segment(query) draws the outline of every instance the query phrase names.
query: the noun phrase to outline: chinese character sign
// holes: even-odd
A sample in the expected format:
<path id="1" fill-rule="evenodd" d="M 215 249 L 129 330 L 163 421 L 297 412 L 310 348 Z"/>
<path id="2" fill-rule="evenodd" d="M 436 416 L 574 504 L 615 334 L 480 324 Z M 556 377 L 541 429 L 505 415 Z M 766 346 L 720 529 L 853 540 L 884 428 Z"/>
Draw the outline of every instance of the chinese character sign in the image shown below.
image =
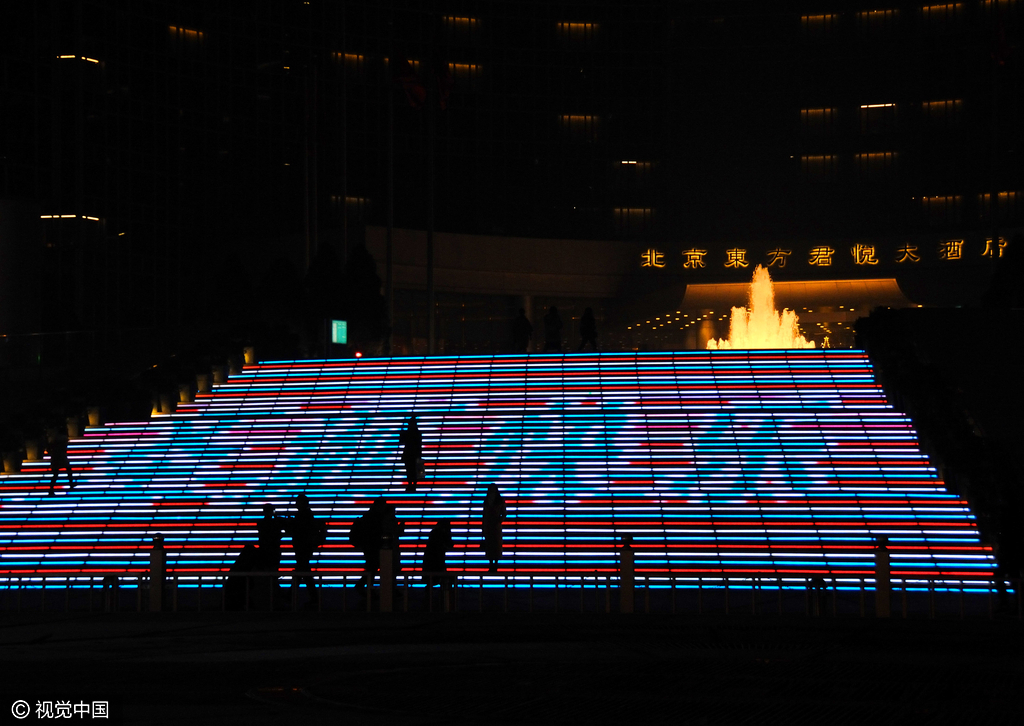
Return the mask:
<path id="1" fill-rule="evenodd" d="M 792 251 L 779 248 L 766 252 L 769 258 L 768 268 L 777 264 L 780 268 L 785 267 L 787 258 L 791 255 Z"/>
<path id="2" fill-rule="evenodd" d="M 642 267 L 652 267 L 661 268 L 665 267 L 664 254 L 658 250 L 651 248 L 641 254 L 642 262 Z"/>
<path id="3" fill-rule="evenodd" d="M 827 266 L 831 266 L 831 258 L 835 251 L 833 248 L 825 246 L 819 246 L 811 248 L 808 263 L 813 266 L 817 266 L 822 267 Z"/>
<path id="4" fill-rule="evenodd" d="M 705 264 L 703 260 L 704 256 L 707 254 L 707 250 L 695 249 L 692 249 L 683 251 L 684 263 L 683 268 L 690 269 L 704 268 Z"/>
<path id="5" fill-rule="evenodd" d="M 985 247 L 982 256 L 991 258 L 997 256 L 1000 258 L 1003 257 L 1004 251 L 1008 244 L 1007 240 L 1000 236 L 997 244 L 993 244 L 993 239 L 988 237 L 985 241 Z M 996 255 L 996 250 L 999 253 Z"/>
<path id="6" fill-rule="evenodd" d="M 949 240 L 942 240 L 939 244 L 939 255 L 940 259 L 949 260 L 958 260 L 962 258 L 962 249 L 965 241 L 961 239 L 951 239 Z"/>
<path id="7" fill-rule="evenodd" d="M 897 249 L 897 253 L 894 261 L 901 264 L 905 262 L 919 262 L 921 258 L 917 255 L 918 247 L 914 245 L 906 244 Z"/>
<path id="8" fill-rule="evenodd" d="M 733 248 L 726 251 L 727 260 L 725 264 L 725 268 L 746 268 L 749 264 L 746 258 L 746 249 Z"/>
<path id="9" fill-rule="evenodd" d="M 877 265 L 878 261 L 875 256 L 875 247 L 872 245 L 865 245 L 857 243 L 851 249 L 851 253 L 854 259 L 855 264 L 860 265 Z"/>

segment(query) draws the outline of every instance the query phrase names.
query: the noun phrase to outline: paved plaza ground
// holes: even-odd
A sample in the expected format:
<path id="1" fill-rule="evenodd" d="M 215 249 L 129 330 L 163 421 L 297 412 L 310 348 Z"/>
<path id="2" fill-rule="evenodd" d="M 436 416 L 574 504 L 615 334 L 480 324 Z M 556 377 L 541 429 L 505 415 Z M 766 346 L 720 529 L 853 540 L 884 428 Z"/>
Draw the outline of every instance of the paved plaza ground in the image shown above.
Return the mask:
<path id="1" fill-rule="evenodd" d="M 593 613 L 193 613 L 4 613 L 0 614 L 0 666 L 4 672 L 2 718 L 12 723 L 11 704 L 18 699 L 109 700 L 116 722 L 155 724 L 506 724 L 569 723 L 773 724 L 777 723 L 894 724 L 1018 723 L 1024 698 L 1023 626 L 1012 612 L 992 619 L 874 619 L 736 614 L 628 615 Z"/>

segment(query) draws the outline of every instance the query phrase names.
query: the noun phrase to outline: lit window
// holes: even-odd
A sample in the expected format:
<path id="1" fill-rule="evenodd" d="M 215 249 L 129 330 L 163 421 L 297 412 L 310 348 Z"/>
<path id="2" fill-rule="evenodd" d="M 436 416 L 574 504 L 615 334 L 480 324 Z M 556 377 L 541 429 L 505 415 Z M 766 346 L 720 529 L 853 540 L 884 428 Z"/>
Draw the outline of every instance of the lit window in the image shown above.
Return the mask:
<path id="1" fill-rule="evenodd" d="M 896 105 L 892 103 L 875 103 L 861 105 L 859 110 L 860 120 L 860 129 L 862 134 L 884 134 L 894 132 L 896 124 Z"/>
<path id="2" fill-rule="evenodd" d="M 997 221 L 1001 223 L 1018 221 L 1021 217 L 1021 201 L 1024 197 L 1024 193 L 1013 191 L 997 192 Z M 991 222 L 991 194 L 978 194 L 979 214 L 981 221 L 987 223 Z"/>
<path id="3" fill-rule="evenodd" d="M 839 20 L 837 14 L 821 14 L 819 15 L 805 15 L 801 16 L 801 27 L 806 37 L 811 38 L 824 38 L 831 34 Z"/>
<path id="4" fill-rule="evenodd" d="M 897 152 L 877 152 L 875 153 L 866 153 L 856 154 L 854 158 L 858 169 L 861 175 L 865 177 L 870 177 L 886 173 L 890 171 L 894 168 L 897 156 Z"/>
<path id="5" fill-rule="evenodd" d="M 475 31 L 479 26 L 479 19 L 470 17 L 446 16 L 443 19 L 445 27 L 452 30 L 467 32 Z"/>
<path id="6" fill-rule="evenodd" d="M 96 59 L 90 57 L 73 55 L 59 55 L 57 59 L 66 60 L 79 60 L 99 65 L 100 61 Z"/>
<path id="7" fill-rule="evenodd" d="M 613 208 L 613 221 L 616 233 L 624 237 L 634 237 L 641 236 L 651 231 L 652 227 L 652 208 Z"/>
<path id="8" fill-rule="evenodd" d="M 573 49 L 581 49 L 589 47 L 593 44 L 596 39 L 599 28 L 598 24 L 585 22 L 558 22 L 558 32 L 560 37 L 567 46 Z"/>
<path id="9" fill-rule="evenodd" d="M 880 9 L 857 12 L 857 19 L 858 26 L 861 32 L 869 32 L 873 33 L 889 31 L 894 28 L 899 14 L 898 9 Z"/>
<path id="10" fill-rule="evenodd" d="M 205 34 L 201 31 L 171 25 L 169 28 L 170 34 L 172 39 L 179 42 L 194 44 L 202 42 Z"/>
<path id="11" fill-rule="evenodd" d="M 922 18 L 925 22 L 925 28 L 939 28 L 951 24 L 960 18 L 963 8 L 963 3 L 945 3 L 925 6 L 921 8 Z"/>
<path id="12" fill-rule="evenodd" d="M 624 192 L 644 193 L 650 180 L 651 162 L 632 160 L 624 160 L 614 164 L 612 177 L 616 190 Z"/>
<path id="13" fill-rule="evenodd" d="M 598 139 L 600 128 L 600 117 L 593 115 L 560 115 L 559 121 L 563 134 L 574 142 L 592 143 Z"/>
<path id="14" fill-rule="evenodd" d="M 448 68 L 454 82 L 459 86 L 469 88 L 477 88 L 482 75 L 482 67 L 477 64 L 449 63 Z"/>
<path id="15" fill-rule="evenodd" d="M 829 181 L 836 179 L 837 165 L 837 157 L 834 155 L 804 155 L 800 157 L 801 174 L 807 179 L 814 181 Z"/>
<path id="16" fill-rule="evenodd" d="M 802 129 L 808 134 L 821 135 L 826 135 L 832 133 L 835 114 L 835 108 L 807 108 L 800 111 Z"/>
<path id="17" fill-rule="evenodd" d="M 926 124 L 933 129 L 951 129 L 959 126 L 962 108 L 962 99 L 951 99 L 922 102 L 922 116 Z"/>
<path id="18" fill-rule="evenodd" d="M 944 226 L 959 223 L 961 219 L 961 203 L 962 199 L 960 195 L 949 195 L 945 196 L 926 196 L 921 198 L 922 208 L 926 223 L 930 226 Z"/>
<path id="19" fill-rule="evenodd" d="M 333 52 L 331 56 L 334 61 L 339 63 L 343 63 L 346 71 L 349 75 L 361 76 L 363 72 L 365 59 L 362 54 Z"/>

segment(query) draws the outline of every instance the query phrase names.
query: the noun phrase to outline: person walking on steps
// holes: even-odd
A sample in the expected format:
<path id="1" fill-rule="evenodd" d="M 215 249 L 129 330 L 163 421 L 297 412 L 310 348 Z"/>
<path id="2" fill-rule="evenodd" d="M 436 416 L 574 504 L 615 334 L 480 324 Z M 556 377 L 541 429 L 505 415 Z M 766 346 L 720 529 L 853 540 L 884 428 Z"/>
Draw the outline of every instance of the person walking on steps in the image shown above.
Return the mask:
<path id="1" fill-rule="evenodd" d="M 399 437 L 399 443 L 402 447 L 401 460 L 404 464 L 407 484 L 406 491 L 413 492 L 417 482 L 423 479 L 425 475 L 425 469 L 422 457 L 423 451 L 423 445 L 422 434 L 418 426 L 416 416 L 410 416 Z"/>
<path id="2" fill-rule="evenodd" d="M 67 454 L 68 440 L 66 430 L 58 426 L 48 430 L 48 444 L 47 448 L 50 458 L 50 467 L 52 474 L 49 494 L 53 495 L 55 491 L 55 485 L 59 475 L 62 470 L 66 472 L 69 480 L 69 488 L 73 488 L 75 484 L 71 465 Z"/>
<path id="3" fill-rule="evenodd" d="M 597 352 L 597 330 L 596 323 L 593 311 L 591 307 L 587 307 L 584 312 L 580 322 L 580 331 L 581 341 L 577 352 L 582 351 L 585 345 L 589 342 L 593 351 Z"/>
<path id="4" fill-rule="evenodd" d="M 561 340 L 562 336 L 562 322 L 556 306 L 552 305 L 543 320 L 544 324 L 544 335 L 545 341 L 544 352 L 551 352 L 562 353 L 562 348 Z"/>
<path id="5" fill-rule="evenodd" d="M 489 562 L 489 572 L 497 572 L 497 563 L 502 551 L 502 527 L 507 514 L 506 503 L 495 484 L 491 484 L 488 488 L 483 507 L 482 522 L 482 529 L 485 554 Z"/>
<path id="6" fill-rule="evenodd" d="M 292 545 L 295 558 L 295 566 L 292 587 L 305 583 L 307 590 L 312 590 L 312 600 L 315 601 L 318 596 L 315 580 L 311 572 L 311 560 L 316 550 L 325 543 L 327 532 L 325 523 L 315 518 L 310 507 L 308 497 L 304 494 L 300 494 L 296 501 L 296 513 L 288 523 L 288 531 L 292 539 Z"/>
<path id="7" fill-rule="evenodd" d="M 533 334 L 533 327 L 526 315 L 525 309 L 520 307 L 518 315 L 514 320 L 512 326 L 512 347 L 514 353 L 527 353 L 529 344 Z"/>

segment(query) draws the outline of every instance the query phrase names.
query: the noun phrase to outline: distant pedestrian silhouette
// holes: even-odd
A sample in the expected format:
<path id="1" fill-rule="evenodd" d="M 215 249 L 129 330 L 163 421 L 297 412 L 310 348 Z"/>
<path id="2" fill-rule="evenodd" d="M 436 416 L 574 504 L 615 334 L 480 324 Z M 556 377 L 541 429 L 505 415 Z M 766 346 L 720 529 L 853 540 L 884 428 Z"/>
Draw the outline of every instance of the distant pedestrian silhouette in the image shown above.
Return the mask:
<path id="1" fill-rule="evenodd" d="M 485 554 L 489 561 L 489 569 L 492 573 L 497 571 L 497 563 L 502 551 L 502 526 L 507 513 L 506 504 L 496 485 L 491 484 L 488 488 L 483 507 L 482 522 L 482 529 Z"/>
<path id="2" fill-rule="evenodd" d="M 526 315 L 525 309 L 520 308 L 518 316 L 513 320 L 512 329 L 512 347 L 514 353 L 524 353 L 528 352 L 529 345 L 533 332 L 533 327 Z"/>
<path id="3" fill-rule="evenodd" d="M 308 573 L 311 569 L 310 562 L 314 553 L 326 540 L 327 533 L 325 524 L 314 517 L 310 507 L 308 497 L 304 494 L 300 494 L 296 501 L 296 513 L 287 523 L 287 530 L 292 539 L 292 545 L 295 558 L 295 573 Z M 317 597 L 315 580 L 311 574 L 293 575 L 292 587 L 297 587 L 304 582 L 308 590 L 312 589 L 313 599 Z"/>
<path id="4" fill-rule="evenodd" d="M 444 573 L 448 571 L 446 558 L 447 553 L 453 546 L 450 520 L 442 520 L 435 525 L 429 535 L 424 553 L 422 569 L 424 573 Z M 429 586 L 440 583 L 443 578 L 433 577 L 423 574 L 424 583 Z"/>
<path id="5" fill-rule="evenodd" d="M 584 312 L 580 322 L 580 331 L 581 341 L 577 352 L 582 351 L 585 345 L 589 342 L 593 351 L 597 351 L 597 328 L 592 308 L 587 307 Z"/>
<path id="6" fill-rule="evenodd" d="M 271 572 L 277 572 L 280 566 L 282 533 L 288 525 L 286 519 L 276 516 L 273 504 L 263 504 L 264 517 L 257 522 L 258 542 L 258 569 Z"/>
<path id="7" fill-rule="evenodd" d="M 414 491 L 416 483 L 425 476 L 425 467 L 422 459 L 423 447 L 422 435 L 415 416 L 410 416 L 399 437 L 399 442 L 402 447 L 401 459 L 405 467 L 407 486 L 407 491 Z"/>
<path id="8" fill-rule="evenodd" d="M 392 561 L 392 573 L 396 578 L 401 571 L 401 562 L 400 541 L 403 531 L 403 527 L 397 518 L 395 505 L 388 501 L 383 508 L 381 544 L 386 541 L 390 544 Z"/>
<path id="9" fill-rule="evenodd" d="M 52 475 L 49 494 L 54 495 L 55 487 L 60 471 L 66 471 L 69 481 L 69 488 L 73 488 L 75 484 L 71 467 L 67 452 L 68 440 L 66 430 L 59 427 L 54 427 L 48 430 L 48 444 L 47 448 L 50 458 L 50 467 Z"/>
<path id="10" fill-rule="evenodd" d="M 372 502 L 368 510 L 353 522 L 350 529 L 349 542 L 355 550 L 363 553 L 364 559 L 364 573 L 355 586 L 359 589 L 364 589 L 372 586 L 375 575 L 379 569 L 380 561 L 380 547 L 383 534 L 383 523 L 384 511 L 387 505 L 386 501 L 382 496 Z"/>
<path id="11" fill-rule="evenodd" d="M 545 343 L 544 352 L 562 352 L 561 340 L 562 336 L 562 323 L 556 306 L 551 305 L 544 319 L 544 333 Z"/>

